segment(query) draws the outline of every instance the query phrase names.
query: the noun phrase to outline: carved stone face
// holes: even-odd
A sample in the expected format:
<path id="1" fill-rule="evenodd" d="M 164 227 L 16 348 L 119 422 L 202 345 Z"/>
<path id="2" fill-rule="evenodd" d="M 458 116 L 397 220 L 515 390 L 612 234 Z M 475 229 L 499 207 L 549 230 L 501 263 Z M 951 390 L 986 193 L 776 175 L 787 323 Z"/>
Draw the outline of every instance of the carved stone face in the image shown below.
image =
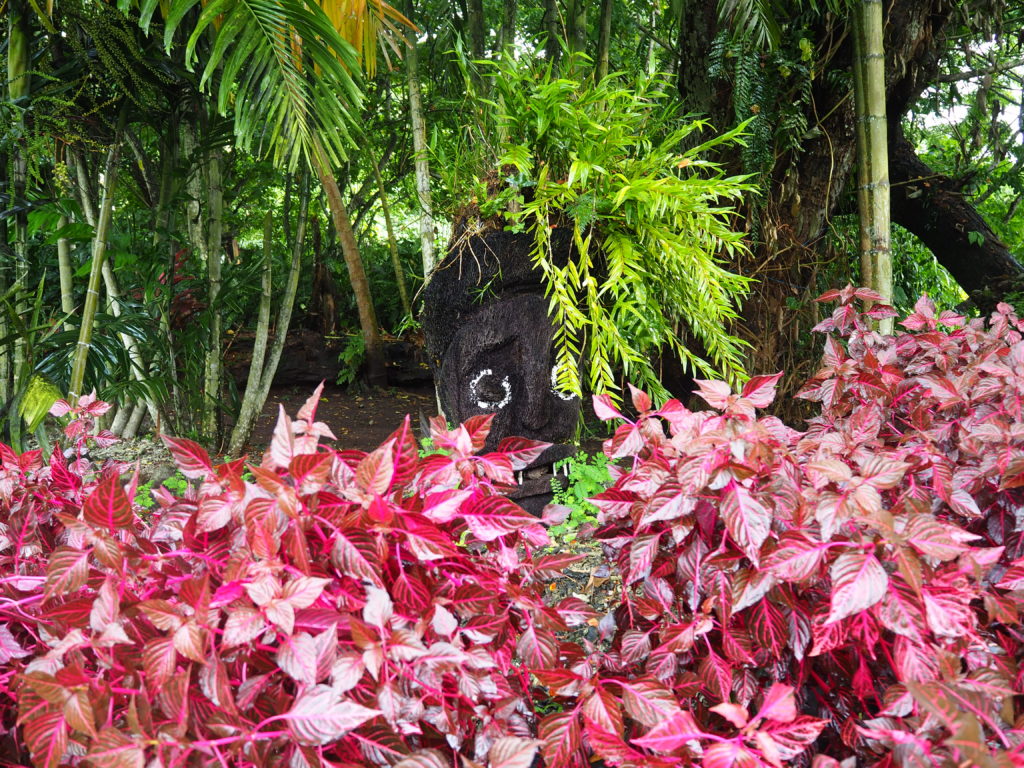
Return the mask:
<path id="1" fill-rule="evenodd" d="M 497 297 L 475 311 L 464 315 L 444 355 L 439 372 L 440 394 L 448 419 L 457 424 L 476 414 L 495 414 L 488 448 L 493 448 L 501 438 L 514 435 L 561 444 L 573 437 L 580 411 L 580 399 L 557 389 L 554 382 L 553 326 L 547 315 L 547 301 L 537 293 Z"/>

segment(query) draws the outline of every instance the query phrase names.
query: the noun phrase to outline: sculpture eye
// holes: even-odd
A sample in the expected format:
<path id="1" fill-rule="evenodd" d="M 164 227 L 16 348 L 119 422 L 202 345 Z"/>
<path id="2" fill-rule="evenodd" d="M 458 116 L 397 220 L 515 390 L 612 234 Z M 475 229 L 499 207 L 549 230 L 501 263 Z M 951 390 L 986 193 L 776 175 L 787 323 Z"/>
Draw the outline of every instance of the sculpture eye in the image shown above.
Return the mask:
<path id="1" fill-rule="evenodd" d="M 508 375 L 499 380 L 489 368 L 479 371 L 471 380 L 469 385 L 470 397 L 480 409 L 487 410 L 499 410 L 508 405 L 513 394 Z"/>
<path id="2" fill-rule="evenodd" d="M 557 378 L 558 369 L 557 365 L 553 365 L 551 369 L 551 374 L 550 378 L 551 384 L 551 391 L 559 398 L 564 401 L 570 401 L 577 397 L 572 393 L 566 392 L 558 387 Z"/>

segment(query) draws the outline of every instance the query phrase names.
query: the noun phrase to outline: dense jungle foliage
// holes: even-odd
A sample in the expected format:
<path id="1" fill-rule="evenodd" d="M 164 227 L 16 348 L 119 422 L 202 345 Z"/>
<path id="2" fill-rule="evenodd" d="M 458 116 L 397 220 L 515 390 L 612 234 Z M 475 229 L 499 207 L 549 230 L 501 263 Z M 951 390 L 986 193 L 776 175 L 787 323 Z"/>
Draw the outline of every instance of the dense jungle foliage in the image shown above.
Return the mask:
<path id="1" fill-rule="evenodd" d="M 1024 766 L 1024 536 L 1024 269 L 1024 5 L 1008 0 L 542 0 L 405 0 L 400 7 L 373 0 L 1 0 L 5 86 L 0 108 L 0 765 L 468 768 Z M 322 384 L 293 418 L 282 411 L 263 458 L 239 458 L 295 338 L 340 359 L 339 383 L 386 386 L 385 343 L 423 350 L 424 286 L 446 255 L 495 231 L 524 237 L 553 318 L 553 359 L 540 367 L 544 393 L 576 409 L 582 396 L 607 429 L 602 458 L 583 458 L 536 518 L 510 499 L 548 444 L 491 432 L 495 417 L 423 420 L 419 445 L 409 417 L 376 451 L 349 450 L 317 416 Z M 164 485 L 96 451 L 146 431 L 160 434 L 179 471 Z M 598 557 L 616 590 L 606 611 L 556 586 L 583 557 Z M 474 377 L 482 403 L 510 403 L 511 385 L 487 367 Z M 491 299 L 491 283 L 473 287 L 474 303 Z"/>

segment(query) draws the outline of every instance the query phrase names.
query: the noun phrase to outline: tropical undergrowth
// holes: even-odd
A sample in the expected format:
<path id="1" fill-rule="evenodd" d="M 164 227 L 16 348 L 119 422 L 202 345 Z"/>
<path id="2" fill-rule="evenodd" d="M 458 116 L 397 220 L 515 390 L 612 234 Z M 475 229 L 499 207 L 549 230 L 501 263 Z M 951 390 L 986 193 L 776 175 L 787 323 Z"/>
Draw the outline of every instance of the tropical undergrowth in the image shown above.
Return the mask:
<path id="1" fill-rule="evenodd" d="M 490 422 L 481 417 L 452 429 L 433 423 L 434 452 L 420 455 L 407 422 L 371 454 L 324 447 L 331 430 L 315 419 L 315 395 L 293 420 L 282 413 L 272 444 L 248 481 L 243 460 L 216 463 L 193 442 L 168 438 L 167 442 L 190 486 L 181 496 L 157 488 L 157 508 L 140 518 L 134 475 L 121 465 L 93 466 L 81 451 L 103 406 L 91 399 L 55 406 L 67 423 L 65 452 L 0 452 L 0 753 L 33 765 L 395 766 L 399 768 L 570 766 L 765 766 L 1024 766 L 1020 618 L 1024 589 L 1021 519 L 1024 507 L 1024 324 L 1003 304 L 985 326 L 919 301 L 898 335 L 884 338 L 871 325 L 887 308 L 860 315 L 855 304 L 872 294 L 847 288 L 823 297 L 839 304 L 818 329 L 828 334 L 821 367 L 800 394 L 821 407 L 804 432 L 757 413 L 773 399 L 778 375 L 753 377 L 738 393 L 719 381 L 699 383 L 709 410 L 692 412 L 673 400 L 656 410 L 646 393 L 632 391 L 636 419 L 625 419 L 605 395 L 594 399 L 599 417 L 620 424 L 604 448 L 615 483 L 592 500 L 599 510 L 595 535 L 622 575 L 621 603 L 603 617 L 575 595 L 550 606 L 545 585 L 576 558 L 546 552 L 546 523 L 526 514 L 502 494 L 544 445 L 513 438 L 480 455 Z"/>
<path id="2" fill-rule="evenodd" d="M 589 74 L 574 75 L 587 67 L 579 54 L 561 68 L 508 56 L 483 64 L 490 95 L 485 98 L 470 93 L 467 113 L 477 116 L 466 145 L 442 163 L 459 218 L 467 219 L 463 201 L 471 198 L 485 225 L 530 233 L 533 262 L 542 275 L 554 325 L 559 387 L 570 392 L 618 392 L 620 371 L 664 399 L 668 397 L 651 363 L 653 352 L 670 348 L 688 370 L 736 381 L 744 379 L 745 344 L 728 332 L 750 280 L 731 270 L 729 262 L 746 251 L 735 207 L 753 188 L 747 177 L 727 176 L 722 166 L 710 159 L 718 149 L 742 146 L 744 125 L 721 135 L 706 135 L 707 121 L 687 119 L 669 99 L 674 87 L 657 77 L 628 85 L 616 74 L 595 82 Z M 575 251 L 567 263 L 553 251 L 552 227 L 571 228 Z"/>

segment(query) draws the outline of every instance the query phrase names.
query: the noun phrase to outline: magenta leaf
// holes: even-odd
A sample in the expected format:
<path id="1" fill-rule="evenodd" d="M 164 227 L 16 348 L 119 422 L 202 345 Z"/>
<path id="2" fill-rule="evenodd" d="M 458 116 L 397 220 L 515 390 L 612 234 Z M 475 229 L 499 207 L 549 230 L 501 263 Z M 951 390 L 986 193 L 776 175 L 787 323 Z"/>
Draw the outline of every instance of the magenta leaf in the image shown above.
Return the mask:
<path id="1" fill-rule="evenodd" d="M 83 515 L 85 520 L 92 524 L 106 529 L 112 532 L 122 528 L 127 528 L 132 524 L 134 517 L 131 503 L 122 486 L 116 473 L 108 473 L 91 493 L 87 496 L 83 505 Z"/>
<path id="2" fill-rule="evenodd" d="M 529 768 L 532 764 L 540 743 L 538 740 L 511 736 L 507 736 L 496 739 L 488 754 L 488 768 Z"/>
<path id="3" fill-rule="evenodd" d="M 760 547 L 768 536 L 771 522 L 771 515 L 767 508 L 753 497 L 746 487 L 731 481 L 726 488 L 722 498 L 722 514 L 731 537 L 756 566 L 760 563 Z"/>
<path id="4" fill-rule="evenodd" d="M 766 408 L 771 404 L 775 397 L 777 385 L 782 376 L 782 372 L 768 376 L 754 376 L 749 379 L 742 389 L 741 396 L 749 401 L 755 408 Z"/>
<path id="5" fill-rule="evenodd" d="M 208 453 L 199 445 L 193 441 L 181 438 L 175 438 L 165 435 L 160 435 L 175 461 L 180 472 L 186 477 L 192 479 L 204 479 L 213 474 L 213 468 Z"/>
<path id="6" fill-rule="evenodd" d="M 836 622 L 867 609 L 879 602 L 884 595 L 889 582 L 887 573 L 875 556 L 861 551 L 845 552 L 838 556 L 832 565 L 830 571 L 833 582 L 830 611 L 827 620 L 829 624 Z"/>
<path id="7" fill-rule="evenodd" d="M 548 715 L 541 720 L 538 729 L 538 736 L 541 742 L 540 751 L 547 765 L 554 767 L 571 765 L 574 754 L 582 748 L 582 739 L 580 717 L 574 712 L 563 712 Z"/>
<path id="8" fill-rule="evenodd" d="M 603 421 L 618 420 L 623 419 L 623 416 L 615 406 L 610 396 L 606 394 L 593 395 L 593 405 L 594 411 L 598 418 Z"/>
<path id="9" fill-rule="evenodd" d="M 541 455 L 552 444 L 518 437 L 509 437 L 502 440 L 498 445 L 496 452 L 508 457 L 514 470 L 524 469 Z"/>
<path id="10" fill-rule="evenodd" d="M 674 715 L 651 728 L 644 736 L 632 739 L 632 744 L 665 754 L 671 753 L 687 745 L 688 743 L 706 736 L 705 732 L 698 726 L 691 713 L 684 711 L 679 711 Z"/>
<path id="11" fill-rule="evenodd" d="M 48 566 L 45 592 L 48 597 L 65 595 L 76 591 L 83 586 L 89 571 L 89 562 L 90 550 L 73 549 L 68 547 L 58 547 L 51 555 Z"/>

